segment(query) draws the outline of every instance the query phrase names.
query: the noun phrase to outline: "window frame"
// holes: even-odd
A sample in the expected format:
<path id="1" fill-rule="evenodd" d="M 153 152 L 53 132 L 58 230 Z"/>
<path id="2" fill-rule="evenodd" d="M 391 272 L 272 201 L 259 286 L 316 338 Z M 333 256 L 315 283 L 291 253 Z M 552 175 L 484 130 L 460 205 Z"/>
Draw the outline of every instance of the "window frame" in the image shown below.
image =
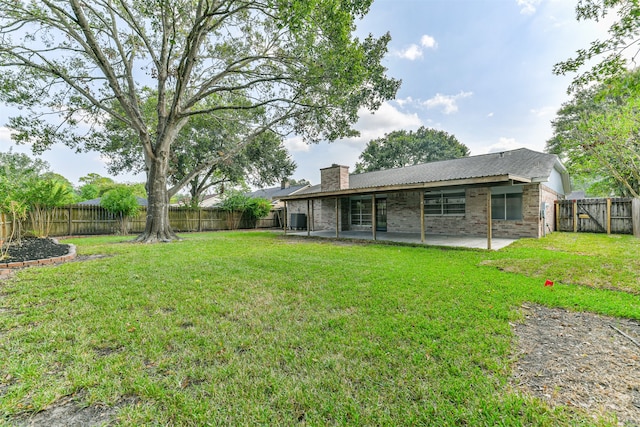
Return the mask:
<path id="1" fill-rule="evenodd" d="M 510 187 L 506 190 L 499 188 L 494 191 L 492 188 L 491 201 L 491 219 L 499 221 L 522 221 L 524 216 L 524 200 L 522 186 Z M 510 208 L 509 199 L 517 199 L 519 204 L 517 211 L 519 215 L 516 217 L 510 214 Z M 495 202 L 493 202 L 499 200 L 501 201 L 499 209 L 496 209 Z M 496 215 L 500 213 L 499 217 Z"/>
<path id="2" fill-rule="evenodd" d="M 461 190 L 449 190 L 425 191 L 423 195 L 424 215 L 433 217 L 438 216 L 457 216 L 457 217 L 466 215 L 466 189 Z"/>
<path id="3" fill-rule="evenodd" d="M 353 197 L 349 198 L 349 216 L 350 224 L 354 226 L 362 226 L 360 227 L 372 226 L 372 197 L 362 196 L 360 197 Z M 358 206 L 357 212 L 354 212 L 354 206 Z M 358 221 L 354 222 L 354 217 L 358 219 Z"/>

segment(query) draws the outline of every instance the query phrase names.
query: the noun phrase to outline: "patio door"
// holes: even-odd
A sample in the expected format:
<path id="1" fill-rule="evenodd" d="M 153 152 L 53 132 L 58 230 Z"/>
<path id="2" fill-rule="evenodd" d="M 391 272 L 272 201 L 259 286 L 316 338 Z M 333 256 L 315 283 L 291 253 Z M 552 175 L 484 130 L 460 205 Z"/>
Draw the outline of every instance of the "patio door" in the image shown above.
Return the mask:
<path id="1" fill-rule="evenodd" d="M 376 199 L 376 231 L 380 231 L 387 232 L 387 207 L 386 198 Z"/>

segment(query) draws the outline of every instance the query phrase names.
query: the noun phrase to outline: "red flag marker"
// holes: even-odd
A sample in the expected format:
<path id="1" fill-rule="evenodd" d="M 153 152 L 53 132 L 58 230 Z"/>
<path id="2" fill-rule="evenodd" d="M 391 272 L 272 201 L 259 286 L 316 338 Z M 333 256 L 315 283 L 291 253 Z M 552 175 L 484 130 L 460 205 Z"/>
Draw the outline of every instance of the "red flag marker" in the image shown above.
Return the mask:
<path id="1" fill-rule="evenodd" d="M 547 287 L 552 287 L 554 284 L 554 282 L 549 280 L 546 280 L 544 286 Z"/>

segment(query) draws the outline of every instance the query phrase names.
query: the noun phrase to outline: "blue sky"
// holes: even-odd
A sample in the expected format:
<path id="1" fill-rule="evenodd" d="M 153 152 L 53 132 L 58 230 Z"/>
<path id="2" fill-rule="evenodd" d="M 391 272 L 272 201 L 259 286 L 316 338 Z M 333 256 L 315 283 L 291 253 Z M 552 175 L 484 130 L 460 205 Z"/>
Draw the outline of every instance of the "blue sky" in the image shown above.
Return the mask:
<path id="1" fill-rule="evenodd" d="M 524 147 L 543 152 L 546 140 L 553 134 L 550 123 L 561 104 L 568 99 L 566 91 L 572 76 L 560 77 L 552 74 L 553 65 L 572 56 L 578 48 L 587 48 L 592 40 L 605 37 L 608 26 L 603 23 L 575 21 L 575 0 L 375 0 L 369 14 L 359 23 L 358 34 L 363 36 L 369 33 L 379 36 L 389 31 L 392 37 L 384 64 L 388 69 L 388 74 L 404 81 L 395 101 L 386 102 L 375 114 L 363 111 L 356 127 L 361 133 L 361 137 L 329 143 L 305 145 L 296 137 L 287 139 L 286 144 L 298 167 L 293 177 L 319 183 L 319 169 L 337 163 L 349 166 L 352 170 L 367 142 L 395 130 L 414 130 L 421 126 L 442 130 L 454 135 L 471 150 L 472 155 Z M 97 153 L 78 154 L 62 146 L 58 146 L 41 156 L 50 163 L 54 171 L 77 183 L 78 178 L 92 172 L 107 176 L 103 158 Z M 14 151 L 30 153 L 28 147 L 13 145 L 6 127 L 0 127 L 0 152 L 14 146 Z M 144 176 L 119 175 L 113 178 L 121 182 L 144 181 Z M 6 108 L 0 111 L 0 126 L 6 124 L 9 113 Z"/>

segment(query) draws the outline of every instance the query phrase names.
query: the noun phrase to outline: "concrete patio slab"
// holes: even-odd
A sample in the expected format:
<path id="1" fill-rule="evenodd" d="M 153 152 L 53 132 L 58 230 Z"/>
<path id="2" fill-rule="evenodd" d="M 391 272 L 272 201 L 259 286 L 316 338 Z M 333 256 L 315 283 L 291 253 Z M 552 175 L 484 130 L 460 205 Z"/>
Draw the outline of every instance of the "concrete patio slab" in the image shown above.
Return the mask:
<path id="1" fill-rule="evenodd" d="M 421 237 L 419 233 L 381 232 L 376 232 L 376 241 L 384 241 L 415 244 L 429 246 L 440 246 L 459 247 L 481 249 L 487 249 L 487 240 L 486 236 L 460 236 L 438 235 L 425 235 L 425 242 L 421 242 Z M 293 230 L 287 231 L 287 235 L 318 237 L 325 238 L 336 238 L 336 232 L 333 230 L 306 231 Z M 343 239 L 366 240 L 373 240 L 373 234 L 369 231 L 340 231 L 337 238 Z M 501 249 L 513 243 L 516 239 L 498 238 L 491 238 L 491 249 L 496 250 Z"/>

